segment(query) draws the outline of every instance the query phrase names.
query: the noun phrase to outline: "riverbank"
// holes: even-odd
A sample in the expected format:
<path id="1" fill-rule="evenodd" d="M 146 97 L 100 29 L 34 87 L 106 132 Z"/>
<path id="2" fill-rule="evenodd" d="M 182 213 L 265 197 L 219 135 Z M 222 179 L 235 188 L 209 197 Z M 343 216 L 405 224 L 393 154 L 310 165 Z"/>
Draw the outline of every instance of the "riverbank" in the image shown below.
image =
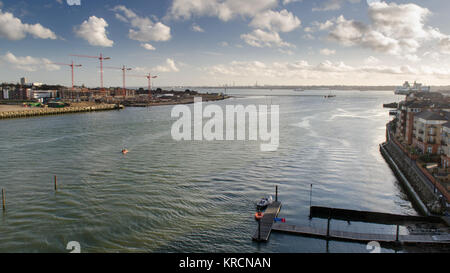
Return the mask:
<path id="1" fill-rule="evenodd" d="M 380 151 L 384 158 L 395 174 L 398 179 L 403 185 L 408 193 L 409 196 L 412 200 L 414 205 L 418 208 L 421 213 L 425 215 L 442 214 L 445 209 L 441 205 L 438 197 L 433 188 L 418 168 L 414 168 L 415 161 L 407 157 L 393 139 L 393 136 L 390 130 L 390 124 L 388 124 L 386 129 L 387 131 L 387 141 L 380 145 Z"/>
<path id="2" fill-rule="evenodd" d="M 121 104 L 127 107 L 147 107 L 156 106 L 171 105 L 186 104 L 190 104 L 194 103 L 194 97 L 201 97 L 203 102 L 215 101 L 219 101 L 231 98 L 231 96 L 221 95 L 218 96 L 216 95 L 199 94 L 196 96 L 192 96 L 185 98 L 174 98 L 176 99 L 171 98 L 145 101 L 125 100 L 121 101 Z"/>
<path id="3" fill-rule="evenodd" d="M 19 118 L 38 116 L 61 114 L 99 111 L 116 110 L 121 109 L 124 107 L 143 107 L 162 106 L 182 104 L 190 104 L 194 103 L 194 97 L 188 97 L 190 98 L 170 99 L 160 99 L 147 102 L 135 101 L 128 101 L 126 100 L 120 103 L 103 103 L 99 104 L 86 102 L 76 103 L 72 103 L 70 107 L 58 108 L 23 107 L 22 105 L 4 105 L 0 104 L 0 119 Z M 230 96 L 223 96 L 201 95 L 203 102 L 224 100 L 232 97 Z"/>

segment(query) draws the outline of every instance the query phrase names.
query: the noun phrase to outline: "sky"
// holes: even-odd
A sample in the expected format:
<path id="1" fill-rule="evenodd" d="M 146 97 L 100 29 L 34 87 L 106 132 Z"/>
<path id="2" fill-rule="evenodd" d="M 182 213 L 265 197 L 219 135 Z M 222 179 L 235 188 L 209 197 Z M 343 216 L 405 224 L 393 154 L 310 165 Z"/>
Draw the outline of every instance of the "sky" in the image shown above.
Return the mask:
<path id="1" fill-rule="evenodd" d="M 418 81 L 428 85 L 450 85 L 450 25 L 448 21 L 450 0 L 415 1 L 411 0 L 384 1 L 378 0 L 154 0 L 29 0 L 0 0 L 0 82 L 18 82 L 22 76 L 29 81 L 71 86 L 71 72 L 69 66 L 54 63 L 73 63 L 83 65 L 75 68 L 75 84 L 96 87 L 100 85 L 99 59 L 77 57 L 72 55 L 104 56 L 112 58 L 104 61 L 104 86 L 122 86 L 122 71 L 118 68 L 124 65 L 133 70 L 127 71 L 127 86 L 147 86 L 146 74 L 157 76 L 152 86 L 172 86 L 273 85 L 400 85 L 405 81 Z"/>

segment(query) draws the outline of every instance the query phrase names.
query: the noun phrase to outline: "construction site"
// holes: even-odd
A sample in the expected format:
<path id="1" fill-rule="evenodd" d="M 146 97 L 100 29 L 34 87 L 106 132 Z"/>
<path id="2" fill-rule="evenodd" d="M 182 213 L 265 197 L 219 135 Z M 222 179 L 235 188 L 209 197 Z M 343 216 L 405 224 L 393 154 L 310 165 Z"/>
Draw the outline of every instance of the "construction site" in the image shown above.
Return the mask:
<path id="1" fill-rule="evenodd" d="M 164 90 L 160 88 L 152 90 L 152 80 L 157 78 L 158 76 L 151 73 L 143 74 L 132 74 L 133 68 L 123 65 L 122 67 L 108 66 L 104 66 L 103 61 L 112 59 L 101 54 L 99 56 L 79 55 L 71 55 L 70 57 L 80 59 L 95 59 L 99 60 L 100 82 L 99 88 L 90 88 L 75 85 L 75 77 L 76 69 L 82 69 L 84 66 L 73 61 L 69 63 L 62 63 L 56 62 L 51 64 L 70 67 L 71 83 L 70 87 L 59 85 L 48 85 L 40 83 L 27 83 L 25 78 L 21 78 L 20 83 L 14 84 L 3 83 L 0 88 L 0 104 L 15 105 L 20 105 L 26 107 L 45 107 L 56 108 L 74 105 L 83 107 L 95 104 L 112 104 L 126 106 L 145 107 L 150 106 L 193 103 L 195 96 L 200 96 L 205 101 L 222 100 L 228 97 L 221 93 L 200 93 L 190 90 L 179 91 L 171 90 Z M 104 69 L 122 71 L 122 87 L 104 87 Z M 147 83 L 147 89 L 143 88 L 133 89 L 127 88 L 126 84 L 127 78 L 140 78 Z"/>

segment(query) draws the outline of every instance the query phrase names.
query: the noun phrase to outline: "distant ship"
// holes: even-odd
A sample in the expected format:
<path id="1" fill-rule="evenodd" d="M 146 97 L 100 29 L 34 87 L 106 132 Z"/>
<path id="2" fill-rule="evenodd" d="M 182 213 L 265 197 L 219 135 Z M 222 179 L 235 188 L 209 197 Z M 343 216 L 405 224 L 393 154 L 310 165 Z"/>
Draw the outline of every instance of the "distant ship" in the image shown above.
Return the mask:
<path id="1" fill-rule="evenodd" d="M 412 87 L 407 80 L 405 82 L 402 87 L 397 87 L 394 92 L 395 94 L 400 95 L 407 95 L 412 92 L 430 92 L 430 88 L 428 85 L 427 87 L 422 85 L 422 84 L 415 82 L 414 83 Z"/>

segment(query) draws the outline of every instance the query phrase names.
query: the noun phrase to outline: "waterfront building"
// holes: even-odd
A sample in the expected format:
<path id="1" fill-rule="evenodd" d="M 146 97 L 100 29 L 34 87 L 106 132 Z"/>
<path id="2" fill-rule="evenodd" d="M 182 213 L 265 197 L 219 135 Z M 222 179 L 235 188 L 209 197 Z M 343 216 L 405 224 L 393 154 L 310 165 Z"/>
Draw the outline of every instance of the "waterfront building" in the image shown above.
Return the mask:
<path id="1" fill-rule="evenodd" d="M 23 85 L 27 85 L 27 81 L 25 77 L 21 77 L 23 78 L 20 78 L 20 84 Z"/>
<path id="2" fill-rule="evenodd" d="M 450 121 L 448 122 L 443 124 L 442 127 L 442 137 L 441 141 L 443 153 L 441 156 L 441 167 L 445 169 L 450 168 Z"/>
<path id="3" fill-rule="evenodd" d="M 401 141 L 408 145 L 412 145 L 414 136 L 414 116 L 419 113 L 426 110 L 433 109 L 437 109 L 446 111 L 450 111 L 450 102 L 449 98 L 444 97 L 441 93 L 433 92 L 413 92 L 408 95 L 405 100 L 399 103 L 396 126 L 397 128 L 396 133 L 396 137 Z"/>
<path id="4" fill-rule="evenodd" d="M 55 98 L 57 97 L 58 91 L 56 90 L 32 90 L 30 96 L 30 98 L 40 100 L 38 99 L 51 98 Z"/>
<path id="5" fill-rule="evenodd" d="M 443 152 L 441 144 L 441 138 L 443 130 L 443 124 L 447 123 L 448 121 L 446 114 L 440 110 L 439 112 L 426 110 L 416 114 L 414 117 L 413 135 L 412 142 L 413 146 L 419 149 L 422 153 L 431 154 L 442 154 Z"/>

